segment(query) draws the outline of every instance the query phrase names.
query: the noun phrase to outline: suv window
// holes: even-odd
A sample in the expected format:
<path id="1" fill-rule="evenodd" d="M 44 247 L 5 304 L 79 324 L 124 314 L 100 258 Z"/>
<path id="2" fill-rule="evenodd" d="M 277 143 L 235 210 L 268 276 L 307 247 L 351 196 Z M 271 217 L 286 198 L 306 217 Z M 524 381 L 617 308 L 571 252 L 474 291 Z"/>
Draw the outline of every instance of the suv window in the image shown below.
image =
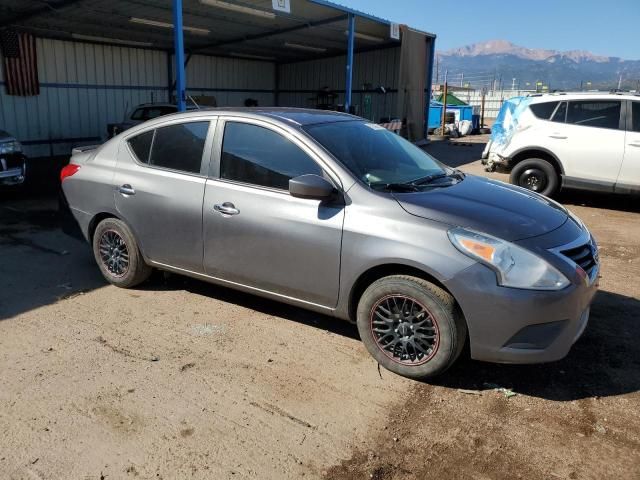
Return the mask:
<path id="1" fill-rule="evenodd" d="M 566 119 L 567 109 L 567 102 L 561 102 L 551 119 L 554 122 L 565 123 Z"/>
<path id="2" fill-rule="evenodd" d="M 177 111 L 176 108 L 165 106 L 163 107 L 145 107 L 136 109 L 130 118 L 133 120 L 140 120 L 144 121 L 168 114 L 174 113 Z"/>
<path id="3" fill-rule="evenodd" d="M 615 129 L 619 128 L 620 123 L 621 101 L 595 100 L 586 100 L 584 101 L 570 101 L 567 116 L 567 123 L 583 126 L 604 128 Z"/>
<path id="4" fill-rule="evenodd" d="M 559 103 L 558 100 L 554 102 L 550 102 L 531 104 L 530 108 L 533 113 L 537 118 L 546 120 L 550 119 L 551 116 Z"/>
<path id="5" fill-rule="evenodd" d="M 632 102 L 632 117 L 631 130 L 635 132 L 640 132 L 640 102 Z"/>
<path id="6" fill-rule="evenodd" d="M 281 135 L 267 128 L 245 123 L 227 122 L 225 128 L 220 171 L 221 178 L 278 189 L 288 190 L 288 183 L 291 178 L 306 174 L 312 174 L 323 175 L 322 170 L 317 163 L 306 154 L 303 150 Z"/>
<path id="7" fill-rule="evenodd" d="M 209 121 L 176 124 L 156 129 L 149 161 L 149 165 L 191 173 L 200 173 L 205 142 L 209 127 Z"/>
<path id="8" fill-rule="evenodd" d="M 155 131 L 151 130 L 138 135 L 128 140 L 128 143 L 138 160 L 143 163 L 148 163 L 149 155 L 153 139 L 154 132 Z"/>

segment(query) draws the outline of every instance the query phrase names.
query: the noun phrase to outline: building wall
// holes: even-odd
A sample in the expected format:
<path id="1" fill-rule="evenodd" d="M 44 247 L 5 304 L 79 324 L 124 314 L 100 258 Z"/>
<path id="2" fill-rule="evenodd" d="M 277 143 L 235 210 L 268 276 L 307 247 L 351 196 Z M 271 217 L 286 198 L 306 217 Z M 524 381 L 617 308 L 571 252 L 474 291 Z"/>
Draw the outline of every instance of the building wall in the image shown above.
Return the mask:
<path id="1" fill-rule="evenodd" d="M 167 60 L 165 52 L 54 40 L 37 38 L 36 42 L 40 88 L 40 95 L 30 97 L 8 96 L 3 84 L 0 90 L 0 128 L 17 136 L 24 143 L 27 156 L 39 156 L 68 153 L 74 144 L 99 142 L 106 135 L 106 123 L 121 121 L 126 109 L 144 101 L 167 101 Z"/>
<path id="2" fill-rule="evenodd" d="M 100 143 L 106 139 L 108 124 L 122 121 L 126 112 L 142 102 L 169 102 L 169 87 L 173 82 L 173 60 L 165 51 L 36 38 L 40 94 L 32 97 L 8 96 L 0 72 L 0 128 L 14 134 L 25 145 L 25 153 L 31 157 L 68 154 L 73 146 Z M 214 95 L 218 106 L 242 106 L 247 98 L 255 99 L 261 107 L 276 104 L 275 73 L 279 68 L 280 84 L 279 106 L 315 107 L 315 95 L 318 89 L 327 87 L 340 93 L 337 103 L 344 104 L 345 74 L 345 56 L 278 66 L 264 61 L 193 55 L 187 67 L 187 93 L 198 100 Z M 356 54 L 354 62 L 353 103 L 364 116 L 364 96 L 370 96 L 372 101 L 370 119 L 376 121 L 395 112 L 396 93 L 400 47 Z M 381 85 L 391 91 L 386 95 L 362 90 L 367 82 L 375 88 Z"/>
<path id="3" fill-rule="evenodd" d="M 106 124 L 121 121 L 128 110 L 141 103 L 169 101 L 169 55 L 163 51 L 36 38 L 40 95 L 31 97 L 8 96 L 0 73 L 0 129 L 10 132 L 23 142 L 26 154 L 31 157 L 68 154 L 73 146 L 102 142 L 106 137 Z M 215 95 L 219 106 L 241 106 L 248 97 L 257 99 L 260 105 L 273 105 L 273 96 L 275 68 L 273 64 L 260 61 L 194 56 L 187 70 L 188 95 Z"/>
<path id="4" fill-rule="evenodd" d="M 484 111 L 485 119 L 495 119 L 505 101 L 513 97 L 530 95 L 537 92 L 529 90 L 490 90 L 485 93 L 485 109 Z M 473 106 L 475 113 L 480 114 L 482 102 L 482 91 L 476 90 L 470 90 L 466 91 L 457 91 L 451 92 L 458 98 Z"/>
<path id="5" fill-rule="evenodd" d="M 250 98 L 258 101 L 259 106 L 273 106 L 275 100 L 274 96 L 275 82 L 275 64 L 270 62 L 241 59 L 194 55 L 190 60 L 186 69 L 187 87 L 187 94 L 194 97 L 207 96 L 214 96 L 218 106 L 244 106 L 245 99 Z"/>
<path id="6" fill-rule="evenodd" d="M 356 108 L 359 115 L 368 116 L 370 120 L 378 122 L 380 118 L 394 115 L 396 105 L 400 48 L 393 48 L 360 53 L 354 56 L 353 89 L 352 103 Z M 279 106 L 315 107 L 317 91 L 326 87 L 338 93 L 337 104 L 344 104 L 344 97 L 346 78 L 346 60 L 345 56 L 279 65 L 279 92 L 278 102 Z M 370 84 L 374 89 L 381 85 L 391 91 L 385 95 L 364 90 L 364 84 Z M 364 105 L 366 95 L 371 97 L 371 115 L 365 115 Z"/>

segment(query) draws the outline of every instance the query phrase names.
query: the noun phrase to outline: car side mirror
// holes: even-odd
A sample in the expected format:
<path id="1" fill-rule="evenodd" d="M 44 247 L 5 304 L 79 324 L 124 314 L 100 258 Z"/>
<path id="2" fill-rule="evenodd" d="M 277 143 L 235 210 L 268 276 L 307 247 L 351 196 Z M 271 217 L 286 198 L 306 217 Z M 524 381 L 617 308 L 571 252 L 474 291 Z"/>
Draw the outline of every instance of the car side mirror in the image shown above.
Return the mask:
<path id="1" fill-rule="evenodd" d="M 325 200 L 331 197 L 335 193 L 335 188 L 328 180 L 318 175 L 312 174 L 308 174 L 289 179 L 289 191 L 291 196 L 298 198 L 322 200 Z"/>

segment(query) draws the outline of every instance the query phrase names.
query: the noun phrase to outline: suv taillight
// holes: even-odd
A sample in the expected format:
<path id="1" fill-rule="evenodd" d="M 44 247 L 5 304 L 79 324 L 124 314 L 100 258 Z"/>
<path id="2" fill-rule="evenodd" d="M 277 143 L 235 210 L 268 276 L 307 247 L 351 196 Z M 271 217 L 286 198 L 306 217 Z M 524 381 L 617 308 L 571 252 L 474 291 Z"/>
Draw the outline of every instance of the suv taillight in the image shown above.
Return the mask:
<path id="1" fill-rule="evenodd" d="M 73 175 L 79 171 L 80 167 L 80 165 L 74 164 L 70 164 L 64 167 L 63 167 L 60 173 L 60 181 L 62 182 L 67 178 Z"/>

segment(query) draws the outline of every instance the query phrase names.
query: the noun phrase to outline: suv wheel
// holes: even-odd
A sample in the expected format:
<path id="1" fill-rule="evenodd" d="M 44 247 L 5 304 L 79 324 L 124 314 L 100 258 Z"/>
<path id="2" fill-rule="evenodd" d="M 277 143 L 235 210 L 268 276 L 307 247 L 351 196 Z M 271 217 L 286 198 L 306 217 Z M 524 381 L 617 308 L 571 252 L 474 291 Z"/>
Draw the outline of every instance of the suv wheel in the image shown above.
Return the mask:
<path id="1" fill-rule="evenodd" d="M 552 164 L 543 159 L 531 158 L 520 162 L 512 169 L 510 179 L 511 183 L 543 195 L 551 197 L 558 191 L 559 185 L 559 177 Z"/>
<path id="2" fill-rule="evenodd" d="M 133 287 L 147 280 L 153 269 L 145 263 L 132 233 L 126 224 L 120 220 L 113 218 L 107 218 L 98 224 L 93 237 L 93 250 L 96 261 L 102 273 L 106 280 L 116 286 L 123 288 Z"/>
<path id="3" fill-rule="evenodd" d="M 379 279 L 367 288 L 360 299 L 357 312 L 357 326 L 362 340 L 371 355 L 386 369 L 403 376 L 416 379 L 425 379 L 442 373 L 452 365 L 461 353 L 466 337 L 467 330 L 465 322 L 452 296 L 433 284 L 417 277 L 396 275 Z"/>

